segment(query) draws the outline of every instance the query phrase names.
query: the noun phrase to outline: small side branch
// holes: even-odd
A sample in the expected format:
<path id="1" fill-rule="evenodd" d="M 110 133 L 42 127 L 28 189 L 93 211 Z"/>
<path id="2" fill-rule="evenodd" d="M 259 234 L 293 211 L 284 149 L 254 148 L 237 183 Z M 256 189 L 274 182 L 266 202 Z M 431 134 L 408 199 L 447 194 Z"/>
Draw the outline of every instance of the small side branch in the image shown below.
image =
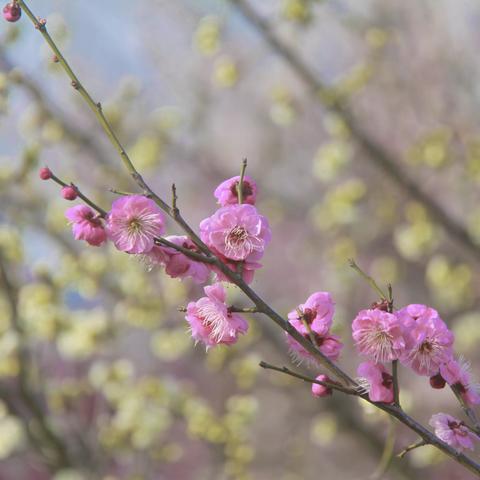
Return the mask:
<path id="1" fill-rule="evenodd" d="M 238 202 L 239 204 L 243 204 L 243 185 L 245 173 L 247 166 L 247 160 L 245 157 L 242 162 L 241 172 L 240 175 L 240 179 L 237 185 L 237 190 Z"/>
<path id="2" fill-rule="evenodd" d="M 382 301 L 383 300 L 387 300 L 388 297 L 378 285 L 374 279 L 363 271 L 357 264 L 354 260 L 355 259 L 349 259 L 348 261 L 351 268 L 356 271 L 359 275 L 363 277 L 372 288 L 374 290 L 378 293 Z"/>
<path id="3" fill-rule="evenodd" d="M 393 360 L 392 363 L 392 369 L 393 385 L 394 401 L 395 405 L 400 406 L 399 391 L 398 370 L 398 360 Z"/>
<path id="4" fill-rule="evenodd" d="M 93 209 L 97 211 L 102 218 L 107 218 L 107 212 L 95 203 L 82 193 L 76 185 L 72 183 L 68 184 L 52 173 L 51 174 L 51 178 L 54 182 L 63 187 L 67 187 L 69 186 L 75 189 L 77 196 Z"/>
<path id="5" fill-rule="evenodd" d="M 293 377 L 301 380 L 308 383 L 313 384 L 318 384 L 331 389 L 339 391 L 346 394 L 351 395 L 358 396 L 358 392 L 351 388 L 345 387 L 337 383 L 333 382 L 328 382 L 322 381 L 302 375 L 291 370 L 286 367 L 278 367 L 263 361 L 258 364 L 262 368 L 276 371 Z"/>
<path id="6" fill-rule="evenodd" d="M 410 451 L 423 446 L 428 445 L 428 442 L 422 439 L 408 446 L 398 454 L 397 455 L 398 458 L 402 458 Z"/>

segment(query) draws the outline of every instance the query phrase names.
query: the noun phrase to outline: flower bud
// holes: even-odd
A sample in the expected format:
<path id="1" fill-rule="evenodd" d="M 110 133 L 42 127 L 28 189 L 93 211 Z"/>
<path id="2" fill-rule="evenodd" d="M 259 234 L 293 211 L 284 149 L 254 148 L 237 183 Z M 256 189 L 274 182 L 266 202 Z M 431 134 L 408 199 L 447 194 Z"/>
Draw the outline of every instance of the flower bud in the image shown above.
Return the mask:
<path id="1" fill-rule="evenodd" d="M 9 2 L 11 3 L 6 4 L 3 9 L 3 18 L 9 22 L 15 22 L 19 20 L 22 12 L 20 7 L 14 2 Z"/>
<path id="2" fill-rule="evenodd" d="M 71 186 L 65 186 L 64 188 L 63 186 L 61 193 L 63 198 L 67 200 L 72 201 L 76 199 L 77 197 L 77 191 L 75 187 Z"/>
<path id="3" fill-rule="evenodd" d="M 444 379 L 440 373 L 437 373 L 439 374 L 430 377 L 430 384 L 432 388 L 437 389 L 442 389 L 445 387 L 446 383 L 445 379 Z"/>
<path id="4" fill-rule="evenodd" d="M 44 167 L 40 169 L 39 174 L 40 178 L 43 180 L 48 180 L 52 178 L 52 174 L 51 170 L 48 167 Z"/>
<path id="5" fill-rule="evenodd" d="M 316 397 L 326 397 L 332 394 L 332 389 L 316 383 L 312 383 L 312 395 Z M 326 382 L 331 382 L 333 383 L 329 377 L 325 375 L 319 375 L 316 379 L 316 380 Z"/>

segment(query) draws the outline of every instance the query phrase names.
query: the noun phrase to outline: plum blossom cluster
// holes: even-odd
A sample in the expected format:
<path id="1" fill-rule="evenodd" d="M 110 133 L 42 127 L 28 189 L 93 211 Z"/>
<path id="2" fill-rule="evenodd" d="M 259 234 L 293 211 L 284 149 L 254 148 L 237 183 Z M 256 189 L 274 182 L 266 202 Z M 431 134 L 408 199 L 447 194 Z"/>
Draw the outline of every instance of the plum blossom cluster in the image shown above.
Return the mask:
<path id="1" fill-rule="evenodd" d="M 359 364 L 357 371 L 361 392 L 367 394 L 370 401 L 391 404 L 395 402 L 394 377 L 388 366 L 391 362 L 399 362 L 417 375 L 429 377 L 431 386 L 436 389 L 443 388 L 447 383 L 468 407 L 480 403 L 479 386 L 472 381 L 468 363 L 460 359 L 455 358 L 453 348 L 454 336 L 435 309 L 422 304 L 412 304 L 395 311 L 388 301 L 373 304 L 371 308 L 360 311 L 352 321 L 352 336 L 358 352 L 366 360 Z M 322 291 L 311 294 L 304 303 L 299 305 L 288 314 L 288 321 L 305 339 L 313 344 L 324 356 L 333 361 L 337 361 L 343 346 L 338 336 L 332 334 L 331 330 L 335 307 L 331 294 Z M 433 416 L 430 424 L 434 427 L 436 435 L 446 443 L 458 450 L 473 448 L 473 441 L 479 440 L 478 436 L 463 422 L 445 414 L 438 414 Z M 295 360 L 316 364 L 314 356 L 287 333 L 287 343 Z M 315 378 L 319 383 L 312 383 L 312 395 L 316 397 L 325 397 L 331 395 L 333 391 L 329 385 L 335 384 L 326 374 L 320 374 Z"/>
<path id="2" fill-rule="evenodd" d="M 360 354 L 368 358 L 370 373 L 376 368 L 379 372 L 384 368 L 383 364 L 396 360 L 419 375 L 430 377 L 430 383 L 433 388 L 443 388 L 447 383 L 461 396 L 466 404 L 475 405 L 480 403 L 480 396 L 478 392 L 478 387 L 471 379 L 467 363 L 455 358 L 453 350 L 454 336 L 436 310 L 425 305 L 417 304 L 412 304 L 394 312 L 388 312 L 378 308 L 363 310 L 354 318 L 352 325 L 352 335 L 358 350 Z M 363 375 L 367 366 L 363 363 L 358 373 L 369 381 L 372 385 L 376 386 L 368 376 Z M 380 401 L 389 402 L 390 394 L 386 392 Z M 391 385 L 388 379 L 382 386 Z"/>
<path id="3" fill-rule="evenodd" d="M 444 388 L 447 383 L 465 405 L 469 407 L 480 403 L 479 386 L 471 380 L 468 362 L 455 358 L 453 348 L 454 336 L 435 309 L 421 304 L 412 304 L 395 311 L 386 311 L 382 306 L 360 311 L 352 322 L 352 335 L 359 353 L 369 359 L 359 365 L 357 373 L 371 400 L 377 402 L 394 403 L 393 378 L 386 368 L 385 363 L 397 361 L 418 375 L 429 377 L 430 385 L 436 389 Z M 430 423 L 434 428 L 437 436 L 456 449 L 473 448 L 472 440 L 478 440 L 478 436 L 462 422 L 448 415 L 440 413 L 432 417 Z"/>
<path id="4" fill-rule="evenodd" d="M 143 195 L 124 195 L 114 201 L 108 212 L 102 210 L 83 196 L 74 184 L 66 185 L 46 167 L 39 170 L 42 180 L 53 180 L 62 186 L 61 193 L 64 199 L 71 201 L 80 198 L 87 203 L 69 208 L 65 214 L 71 225 L 74 238 L 97 247 L 109 241 L 120 251 L 140 258 L 151 269 L 160 265 L 170 277 L 183 280 L 189 278 L 200 284 L 211 283 L 204 287 L 204 296 L 187 304 L 185 317 L 194 341 L 203 343 L 207 349 L 220 345 L 233 345 L 248 329 L 248 323 L 238 310 L 227 304 L 226 291 L 222 283 L 230 280 L 216 264 L 197 260 L 202 252 L 197 244 L 187 236 L 166 235 L 165 215 L 154 200 Z M 433 389 L 442 389 L 448 384 L 466 407 L 480 404 L 479 386 L 472 381 L 468 363 L 455 357 L 453 348 L 454 336 L 435 309 L 421 304 L 412 304 L 395 311 L 392 302 L 384 300 L 358 312 L 352 322 L 352 335 L 357 351 L 365 359 L 357 367 L 359 392 L 374 402 L 395 404 L 397 394 L 393 367 L 397 362 L 418 375 L 428 377 Z M 225 180 L 213 191 L 220 208 L 199 223 L 200 239 L 224 266 L 240 275 L 247 284 L 252 282 L 255 271 L 262 266 L 260 262 L 271 239 L 271 232 L 268 221 L 256 208 L 257 186 L 252 178 L 242 175 Z M 332 332 L 335 304 L 329 292 L 317 291 L 288 313 L 288 324 L 329 361 L 336 362 L 343 348 L 341 338 Z M 430 423 L 439 438 L 458 450 L 471 449 L 478 436 L 467 424 L 447 414 L 440 413 L 433 416 Z M 319 367 L 316 357 L 302 344 L 286 332 L 286 341 L 292 356 L 296 361 Z M 312 386 L 312 394 L 316 397 L 328 397 L 339 384 L 324 374 L 319 374 Z"/>
<path id="5" fill-rule="evenodd" d="M 166 274 L 173 278 L 185 279 L 190 278 L 201 285 L 212 279 L 212 284 L 204 288 L 205 296 L 187 305 L 185 317 L 195 341 L 200 341 L 208 348 L 221 344 L 232 345 L 249 328 L 246 321 L 239 313 L 233 312 L 226 302 L 226 290 L 220 282 L 229 280 L 216 266 L 193 259 L 187 253 L 200 254 L 198 246 L 187 236 L 164 236 L 166 230 L 165 215 L 155 201 L 145 195 L 123 195 L 113 202 L 109 211 L 105 212 L 98 208 L 94 210 L 90 205 L 80 204 L 66 210 L 65 215 L 71 225 L 74 238 L 84 241 L 93 246 L 99 246 L 110 240 L 119 251 L 138 257 L 151 269 L 157 266 L 163 267 Z M 262 266 L 260 261 L 271 238 L 271 232 L 268 221 L 256 208 L 257 187 L 255 181 L 247 176 L 237 176 L 222 182 L 215 190 L 214 195 L 220 206 L 213 214 L 200 223 L 200 238 L 223 264 L 233 271 L 239 273 L 247 283 L 253 282 L 254 272 Z M 38 174 L 42 180 L 53 180 L 62 186 L 61 194 L 64 199 L 71 201 L 80 198 L 87 200 L 73 184 L 67 185 L 55 176 L 49 168 L 43 167 Z"/>

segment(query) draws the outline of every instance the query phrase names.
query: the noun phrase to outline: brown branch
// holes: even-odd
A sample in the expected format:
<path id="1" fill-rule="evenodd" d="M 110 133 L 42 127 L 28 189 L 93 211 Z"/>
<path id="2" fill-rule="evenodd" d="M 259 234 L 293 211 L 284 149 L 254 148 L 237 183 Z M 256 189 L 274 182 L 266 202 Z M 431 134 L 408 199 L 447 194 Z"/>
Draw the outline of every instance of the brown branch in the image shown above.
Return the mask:
<path id="1" fill-rule="evenodd" d="M 63 187 L 67 187 L 70 186 L 75 189 L 77 196 L 92 208 L 98 212 L 101 217 L 106 218 L 107 216 L 107 212 L 83 194 L 75 184 L 71 183 L 68 184 L 52 173 L 51 174 L 51 178 L 54 182 Z"/>

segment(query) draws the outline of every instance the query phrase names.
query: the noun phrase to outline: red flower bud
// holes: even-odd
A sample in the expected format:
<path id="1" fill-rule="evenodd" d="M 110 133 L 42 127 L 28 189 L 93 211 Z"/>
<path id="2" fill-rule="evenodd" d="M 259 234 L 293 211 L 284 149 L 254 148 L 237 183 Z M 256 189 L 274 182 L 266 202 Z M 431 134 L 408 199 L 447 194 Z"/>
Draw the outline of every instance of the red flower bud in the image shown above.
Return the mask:
<path id="1" fill-rule="evenodd" d="M 3 18 L 9 22 L 15 22 L 19 20 L 21 16 L 22 11 L 20 7 L 14 2 L 9 2 L 11 3 L 6 4 L 3 9 Z"/>
<path id="2" fill-rule="evenodd" d="M 77 197 L 77 191 L 75 187 L 71 186 L 65 186 L 64 188 L 63 186 L 61 193 L 63 198 L 67 200 L 72 201 L 76 199 Z"/>
<path id="3" fill-rule="evenodd" d="M 442 377 L 440 373 L 437 374 L 437 375 L 430 377 L 430 384 L 432 388 L 437 389 L 442 389 L 445 387 L 446 383 L 445 379 Z"/>
<path id="4" fill-rule="evenodd" d="M 40 169 L 39 174 L 40 178 L 43 180 L 48 180 L 52 178 L 52 174 L 51 170 L 48 167 L 44 167 Z"/>

